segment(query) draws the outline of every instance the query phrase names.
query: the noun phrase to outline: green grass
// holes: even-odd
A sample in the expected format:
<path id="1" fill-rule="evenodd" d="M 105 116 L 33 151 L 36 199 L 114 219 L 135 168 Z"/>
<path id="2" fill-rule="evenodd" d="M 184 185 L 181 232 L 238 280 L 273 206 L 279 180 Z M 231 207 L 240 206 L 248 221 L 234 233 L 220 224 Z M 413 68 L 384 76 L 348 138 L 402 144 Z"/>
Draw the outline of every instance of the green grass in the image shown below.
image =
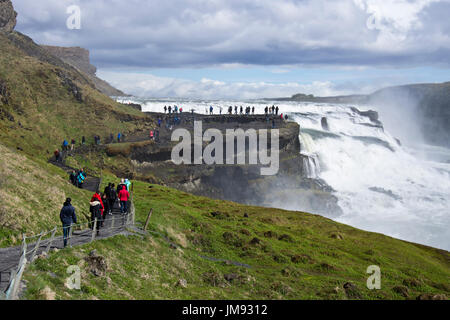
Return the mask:
<path id="1" fill-rule="evenodd" d="M 153 212 L 149 229 L 152 235 L 141 239 L 137 237 L 119 237 L 54 254 L 47 260 L 41 260 L 26 272 L 29 289 L 26 295 L 27 299 L 41 299 L 41 289 L 48 285 L 60 299 L 301 299 L 406 299 L 393 288 L 407 285 L 410 299 L 422 293 L 449 294 L 448 280 L 450 275 L 448 252 L 398 240 L 379 234 L 366 232 L 311 214 L 256 207 L 199 197 L 161 186 L 134 182 L 134 197 L 138 223 L 144 223 L 151 207 Z M 106 258 L 110 270 L 105 277 L 94 277 L 83 262 L 83 258 L 93 248 Z M 66 278 L 65 269 L 69 264 L 80 264 L 83 274 L 81 291 L 68 290 L 63 284 Z M 366 286 L 366 268 L 371 265 L 377 265 L 382 269 L 381 290 L 369 290 Z M 252 266 L 247 268 L 205 259 L 199 256 L 234 261 Z M 347 281 L 357 286 L 354 296 L 346 294 L 343 286 Z M 159 234 L 164 235 L 179 246 L 177 250 L 171 249 L 168 244 Z M 183 289 L 176 286 L 178 279 L 187 279 L 188 287 Z M 237 278 L 231 282 L 226 281 L 224 275 L 235 274 Z M 118 182 L 116 177 L 106 176 L 104 182 Z"/>

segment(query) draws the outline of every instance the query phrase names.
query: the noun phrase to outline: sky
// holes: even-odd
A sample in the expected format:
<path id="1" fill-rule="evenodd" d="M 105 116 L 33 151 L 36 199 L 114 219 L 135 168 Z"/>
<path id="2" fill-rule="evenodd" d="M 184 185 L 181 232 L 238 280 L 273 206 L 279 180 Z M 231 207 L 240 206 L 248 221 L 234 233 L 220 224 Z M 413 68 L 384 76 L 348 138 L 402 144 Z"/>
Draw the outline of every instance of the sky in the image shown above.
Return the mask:
<path id="1" fill-rule="evenodd" d="M 385 86 L 413 83 L 450 81 L 450 0 L 204 0 L 126 0 L 12 0 L 18 15 L 17 30 L 30 36 L 39 44 L 83 47 L 90 50 L 91 62 L 98 67 L 97 75 L 127 93 L 145 97 L 170 97 L 216 99 L 245 99 L 283 97 L 304 93 L 322 96 L 372 92 Z M 75 4 L 80 11 L 79 28 L 68 28 L 68 24 L 78 21 L 68 9 Z"/>

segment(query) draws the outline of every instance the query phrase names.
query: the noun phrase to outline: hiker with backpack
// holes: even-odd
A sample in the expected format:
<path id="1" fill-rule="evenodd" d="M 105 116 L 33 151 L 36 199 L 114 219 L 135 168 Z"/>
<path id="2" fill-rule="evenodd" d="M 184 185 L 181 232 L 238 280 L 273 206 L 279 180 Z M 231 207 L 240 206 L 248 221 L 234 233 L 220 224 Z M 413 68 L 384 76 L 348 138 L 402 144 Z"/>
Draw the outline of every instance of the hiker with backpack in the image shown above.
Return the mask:
<path id="1" fill-rule="evenodd" d="M 62 223 L 63 227 L 63 239 L 64 249 L 67 245 L 67 242 L 69 238 L 70 233 L 70 229 L 72 225 L 77 223 L 77 219 L 75 211 L 75 209 L 71 204 L 71 198 L 67 198 L 63 205 L 63 207 L 60 212 L 60 219 Z"/>
<path id="2" fill-rule="evenodd" d="M 93 229 L 95 219 L 97 219 L 97 235 L 99 234 L 99 230 L 103 225 L 103 217 L 104 207 L 100 194 L 99 190 L 98 189 L 92 197 L 90 203 L 90 209 L 91 215 L 92 227 Z"/>
<path id="3" fill-rule="evenodd" d="M 76 182 L 76 184 L 78 188 L 82 188 L 84 182 L 86 178 L 86 175 L 83 169 L 80 169 L 80 170 L 77 175 Z"/>

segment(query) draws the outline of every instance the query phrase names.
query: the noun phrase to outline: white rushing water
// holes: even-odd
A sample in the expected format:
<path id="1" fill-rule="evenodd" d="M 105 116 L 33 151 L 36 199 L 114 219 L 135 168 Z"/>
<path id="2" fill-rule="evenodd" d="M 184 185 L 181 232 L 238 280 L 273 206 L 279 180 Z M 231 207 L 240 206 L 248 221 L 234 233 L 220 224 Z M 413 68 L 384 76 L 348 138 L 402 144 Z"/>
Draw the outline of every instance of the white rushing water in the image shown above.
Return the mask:
<path id="1" fill-rule="evenodd" d="M 378 128 L 368 117 L 362 116 L 346 105 L 279 102 L 280 113 L 287 114 L 302 127 L 300 137 L 302 153 L 308 156 L 304 163 L 311 178 L 321 178 L 335 190 L 343 215 L 333 219 L 365 230 L 379 232 L 393 237 L 450 250 L 450 153 L 449 149 L 424 145 L 401 146 L 389 132 L 390 128 Z M 120 100 L 124 102 L 135 102 L 143 105 L 143 111 L 151 111 L 162 112 L 164 105 L 177 105 L 185 111 L 193 110 L 203 114 L 211 104 L 214 108 L 214 113 L 219 114 L 219 106 L 223 107 L 222 114 L 226 113 L 228 106 L 256 106 L 256 113 L 263 113 L 264 107 L 273 103 L 263 102 L 165 100 L 145 100 L 133 98 Z M 321 122 L 322 117 L 327 117 L 329 131 L 323 129 Z M 362 111 L 371 108 L 356 107 Z M 385 115 L 381 113 L 380 118 L 382 123 Z"/>

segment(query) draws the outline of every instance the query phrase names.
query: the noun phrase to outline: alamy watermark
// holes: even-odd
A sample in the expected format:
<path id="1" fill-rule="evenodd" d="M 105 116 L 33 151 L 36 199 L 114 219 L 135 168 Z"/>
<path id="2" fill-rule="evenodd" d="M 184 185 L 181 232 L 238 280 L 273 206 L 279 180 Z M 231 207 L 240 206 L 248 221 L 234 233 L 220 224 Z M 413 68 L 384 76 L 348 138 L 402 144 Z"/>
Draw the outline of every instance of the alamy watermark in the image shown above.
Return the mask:
<path id="1" fill-rule="evenodd" d="M 279 169 L 279 129 L 274 129 L 270 130 L 270 145 L 268 139 L 268 129 L 262 129 L 257 131 L 254 129 L 226 129 L 225 134 L 219 129 L 210 128 L 203 132 L 201 121 L 194 121 L 194 135 L 193 140 L 189 130 L 181 128 L 174 130 L 171 137 L 171 141 L 181 141 L 172 149 L 171 158 L 173 162 L 178 165 L 183 164 L 205 164 L 210 165 L 214 164 L 221 165 L 225 164 L 230 165 L 238 164 L 239 165 L 258 165 L 265 166 L 260 169 L 260 174 L 265 176 L 276 175 Z M 203 142 L 209 143 L 203 149 Z M 246 148 L 246 142 L 248 139 L 248 148 Z M 248 162 L 246 161 L 248 153 Z"/>
<path id="2" fill-rule="evenodd" d="M 371 274 L 367 280 L 366 284 L 368 289 L 371 290 L 377 289 L 377 290 L 381 289 L 381 271 L 379 266 L 376 265 L 372 265 L 367 268 L 366 273 Z"/>
<path id="3" fill-rule="evenodd" d="M 71 290 L 81 290 L 81 271 L 79 266 L 75 265 L 72 265 L 67 268 L 66 272 L 70 275 L 66 280 L 66 287 L 70 289 Z"/>
<path id="4" fill-rule="evenodd" d="M 70 15 L 69 16 L 66 21 L 66 25 L 68 29 L 73 30 L 77 30 L 81 29 L 81 10 L 79 6 L 77 5 L 72 5 L 67 8 L 66 13 Z"/>

